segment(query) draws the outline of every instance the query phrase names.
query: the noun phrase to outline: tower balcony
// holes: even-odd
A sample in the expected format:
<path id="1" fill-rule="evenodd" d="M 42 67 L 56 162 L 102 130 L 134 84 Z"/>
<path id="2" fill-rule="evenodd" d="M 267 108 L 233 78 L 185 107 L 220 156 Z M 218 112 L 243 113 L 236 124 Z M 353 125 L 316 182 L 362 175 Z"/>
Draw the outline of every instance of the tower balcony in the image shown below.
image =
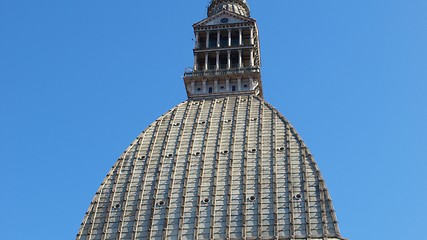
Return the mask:
<path id="1" fill-rule="evenodd" d="M 184 73 L 184 77 L 203 77 L 212 76 L 233 75 L 240 74 L 255 73 L 260 73 L 260 68 L 258 67 L 248 67 L 224 69 L 218 69 L 198 70 L 193 70 L 195 69 L 188 67 L 190 68 L 186 68 Z"/>
<path id="2" fill-rule="evenodd" d="M 194 50 L 195 53 L 211 51 L 226 50 L 246 49 L 251 49 L 255 47 L 255 44 L 250 43 L 249 41 L 245 41 L 244 44 L 240 45 L 238 43 L 234 43 L 231 45 L 223 44 L 222 42 L 220 45 L 212 44 L 208 49 L 207 47 L 203 45 L 201 46 L 197 46 Z"/>
<path id="3" fill-rule="evenodd" d="M 255 67 L 253 68 L 229 69 L 210 71 L 194 71 L 190 67 L 185 70 L 184 82 L 187 92 L 188 98 L 200 98 L 224 96 L 237 94 L 240 95 L 246 95 L 248 94 L 262 97 L 262 87 L 260 69 Z"/>

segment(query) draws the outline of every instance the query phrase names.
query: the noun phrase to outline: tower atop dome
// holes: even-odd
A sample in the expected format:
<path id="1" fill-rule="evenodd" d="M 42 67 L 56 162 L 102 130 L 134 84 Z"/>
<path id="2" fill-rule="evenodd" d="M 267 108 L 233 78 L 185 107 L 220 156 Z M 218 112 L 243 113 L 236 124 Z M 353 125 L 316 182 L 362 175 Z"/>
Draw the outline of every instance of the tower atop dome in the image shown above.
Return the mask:
<path id="1" fill-rule="evenodd" d="M 211 0 L 211 1 L 208 8 L 208 16 L 211 16 L 215 14 L 224 10 L 228 10 L 228 11 L 247 17 L 251 16 L 250 15 L 250 10 L 246 2 L 246 0 Z"/>
<path id="2" fill-rule="evenodd" d="M 251 14 L 245 0 L 212 0 L 208 8 L 208 17 L 193 25 L 195 34 L 194 61 L 193 67 L 186 68 L 184 75 L 184 81 L 188 97 L 191 98 L 204 98 L 233 95 L 253 95 L 262 97 L 262 85 L 260 69 L 261 65 L 258 32 L 256 21 L 248 16 Z"/>

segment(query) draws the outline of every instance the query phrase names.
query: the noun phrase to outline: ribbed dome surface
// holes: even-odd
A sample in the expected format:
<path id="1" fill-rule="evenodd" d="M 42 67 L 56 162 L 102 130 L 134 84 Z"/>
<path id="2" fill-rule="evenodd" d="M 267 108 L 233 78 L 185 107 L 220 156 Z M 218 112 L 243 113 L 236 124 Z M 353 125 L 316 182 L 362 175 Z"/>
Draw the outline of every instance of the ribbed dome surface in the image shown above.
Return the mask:
<path id="1" fill-rule="evenodd" d="M 212 16 L 213 15 L 224 10 L 227 10 L 234 13 L 248 17 L 250 16 L 250 11 L 248 5 L 246 4 L 246 0 L 212 0 L 208 8 L 208 16 Z"/>
<path id="2" fill-rule="evenodd" d="M 285 118 L 266 102 L 258 97 L 244 95 L 200 100 L 189 100 L 175 107 L 151 124 L 129 147 L 120 157 L 100 186 L 85 216 L 76 239 L 326 239 L 341 239 L 331 200 L 318 168 L 310 153 L 297 133 Z"/>

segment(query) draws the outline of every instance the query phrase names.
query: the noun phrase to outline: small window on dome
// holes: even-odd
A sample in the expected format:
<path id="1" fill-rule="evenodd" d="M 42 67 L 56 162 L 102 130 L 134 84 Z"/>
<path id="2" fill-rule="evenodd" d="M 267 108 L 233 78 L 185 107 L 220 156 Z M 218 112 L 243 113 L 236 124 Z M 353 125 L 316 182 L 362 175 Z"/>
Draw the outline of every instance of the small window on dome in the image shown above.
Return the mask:
<path id="1" fill-rule="evenodd" d="M 235 92 L 236 90 L 236 86 L 232 86 L 232 91 Z"/>
<path id="2" fill-rule="evenodd" d="M 223 18 L 219 21 L 224 24 L 225 24 L 229 22 L 229 19 L 227 18 Z"/>
<path id="3" fill-rule="evenodd" d="M 209 93 L 212 93 L 213 92 L 213 88 L 211 87 L 209 87 Z"/>

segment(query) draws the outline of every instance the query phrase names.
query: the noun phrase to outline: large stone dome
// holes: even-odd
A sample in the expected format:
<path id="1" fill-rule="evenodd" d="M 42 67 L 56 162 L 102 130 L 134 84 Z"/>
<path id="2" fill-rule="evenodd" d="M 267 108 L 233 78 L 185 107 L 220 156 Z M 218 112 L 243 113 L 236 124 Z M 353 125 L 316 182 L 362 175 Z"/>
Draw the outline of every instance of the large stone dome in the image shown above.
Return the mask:
<path id="1" fill-rule="evenodd" d="M 263 99 L 249 95 L 237 95 L 225 97 L 186 101 L 173 108 L 154 122 L 134 140 L 117 161 L 102 183 L 91 203 L 78 232 L 77 239 L 342 239 L 340 234 L 331 200 L 324 181 L 312 156 L 296 131 L 284 117 Z"/>

